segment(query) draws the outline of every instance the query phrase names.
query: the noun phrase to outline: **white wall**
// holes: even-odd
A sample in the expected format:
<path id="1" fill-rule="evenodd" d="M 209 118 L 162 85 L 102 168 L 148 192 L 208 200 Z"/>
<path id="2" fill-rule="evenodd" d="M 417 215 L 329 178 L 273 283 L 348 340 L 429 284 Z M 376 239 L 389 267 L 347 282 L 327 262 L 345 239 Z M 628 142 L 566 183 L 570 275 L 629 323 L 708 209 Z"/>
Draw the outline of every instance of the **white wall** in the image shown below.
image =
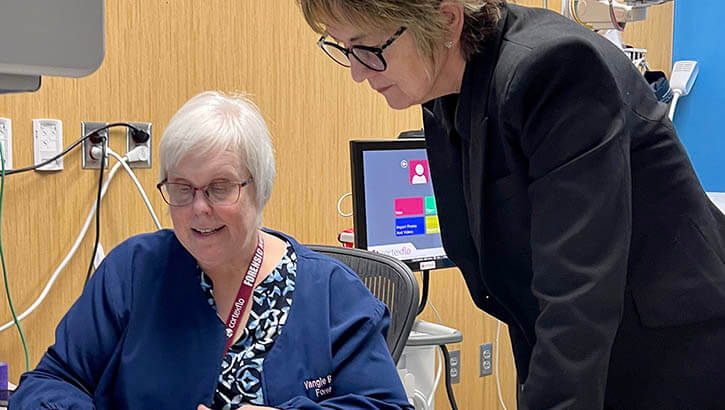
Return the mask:
<path id="1" fill-rule="evenodd" d="M 725 212 L 725 192 L 708 192 L 708 196 L 710 197 L 711 201 L 717 205 L 724 214 Z"/>

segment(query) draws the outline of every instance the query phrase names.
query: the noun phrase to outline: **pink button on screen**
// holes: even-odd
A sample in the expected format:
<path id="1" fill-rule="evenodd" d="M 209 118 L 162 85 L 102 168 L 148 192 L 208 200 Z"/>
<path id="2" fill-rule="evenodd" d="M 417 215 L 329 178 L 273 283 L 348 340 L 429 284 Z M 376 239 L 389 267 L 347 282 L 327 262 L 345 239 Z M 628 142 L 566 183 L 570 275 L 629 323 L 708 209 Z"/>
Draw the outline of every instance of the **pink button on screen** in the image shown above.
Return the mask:
<path id="1" fill-rule="evenodd" d="M 424 204 L 423 197 L 413 197 L 409 198 L 395 198 L 395 217 L 410 215 L 420 215 L 424 213 L 423 209 Z"/>

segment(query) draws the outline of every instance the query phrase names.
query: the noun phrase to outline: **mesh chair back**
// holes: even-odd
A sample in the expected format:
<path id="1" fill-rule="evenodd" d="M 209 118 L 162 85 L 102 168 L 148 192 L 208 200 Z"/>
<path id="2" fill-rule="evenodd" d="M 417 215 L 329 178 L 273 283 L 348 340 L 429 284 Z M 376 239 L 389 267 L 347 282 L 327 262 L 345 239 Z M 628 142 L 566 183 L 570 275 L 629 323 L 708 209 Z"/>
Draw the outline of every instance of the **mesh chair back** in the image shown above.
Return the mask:
<path id="1" fill-rule="evenodd" d="M 394 361 L 397 362 L 404 348 L 415 319 L 419 300 L 417 281 L 411 270 L 403 263 L 392 257 L 360 249 L 320 245 L 312 245 L 308 247 L 317 252 L 336 258 L 348 266 L 357 273 L 365 284 L 376 297 L 386 304 L 391 313 L 391 321 L 387 336 L 387 343 Z"/>

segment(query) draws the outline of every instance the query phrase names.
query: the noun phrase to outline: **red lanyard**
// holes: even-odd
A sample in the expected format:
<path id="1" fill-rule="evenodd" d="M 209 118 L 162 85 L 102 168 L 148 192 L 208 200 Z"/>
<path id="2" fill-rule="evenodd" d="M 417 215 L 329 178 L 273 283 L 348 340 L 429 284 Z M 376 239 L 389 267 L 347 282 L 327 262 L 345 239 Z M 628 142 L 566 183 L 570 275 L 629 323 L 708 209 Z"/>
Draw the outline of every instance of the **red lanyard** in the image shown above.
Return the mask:
<path id="1" fill-rule="evenodd" d="M 259 231 L 257 246 L 241 284 L 234 304 L 226 322 L 226 332 L 227 340 L 223 357 L 225 357 L 234 339 L 235 330 L 238 324 L 247 302 L 252 294 L 258 273 L 262 264 L 264 252 L 264 247 L 262 233 Z"/>

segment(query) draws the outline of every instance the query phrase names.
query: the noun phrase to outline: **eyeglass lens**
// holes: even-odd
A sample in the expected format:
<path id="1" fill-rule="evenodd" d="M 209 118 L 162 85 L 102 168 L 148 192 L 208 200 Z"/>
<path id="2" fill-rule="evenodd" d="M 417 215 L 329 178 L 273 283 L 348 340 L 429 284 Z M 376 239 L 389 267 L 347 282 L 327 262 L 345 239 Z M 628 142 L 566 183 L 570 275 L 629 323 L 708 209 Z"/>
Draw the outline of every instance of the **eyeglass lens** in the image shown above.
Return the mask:
<path id="1" fill-rule="evenodd" d="M 353 47 L 349 49 L 351 54 L 362 64 L 371 69 L 380 71 L 384 69 L 385 65 L 380 56 L 377 54 L 371 51 L 353 46 Z M 338 63 L 346 67 L 350 67 L 351 63 L 348 55 L 341 46 L 336 46 L 325 41 L 322 45 L 324 52 Z"/>
<path id="2" fill-rule="evenodd" d="M 241 188 L 239 184 L 228 182 L 222 182 L 218 183 L 213 183 L 204 188 L 200 188 L 205 194 L 211 203 L 218 205 L 227 205 L 235 203 L 238 199 L 239 193 Z M 193 202 L 194 194 L 197 189 L 187 184 L 170 183 L 166 183 L 163 188 L 167 201 L 172 205 L 185 205 Z"/>
<path id="3" fill-rule="evenodd" d="M 326 54 L 338 63 L 346 67 L 350 67 L 350 61 L 346 53 L 342 50 L 330 44 L 323 43 L 322 47 Z"/>
<path id="4" fill-rule="evenodd" d="M 377 54 L 367 50 L 358 48 L 353 48 L 351 51 L 358 60 L 365 65 L 370 68 L 376 70 L 381 70 L 385 68 L 385 66 L 380 56 L 377 55 Z"/>

